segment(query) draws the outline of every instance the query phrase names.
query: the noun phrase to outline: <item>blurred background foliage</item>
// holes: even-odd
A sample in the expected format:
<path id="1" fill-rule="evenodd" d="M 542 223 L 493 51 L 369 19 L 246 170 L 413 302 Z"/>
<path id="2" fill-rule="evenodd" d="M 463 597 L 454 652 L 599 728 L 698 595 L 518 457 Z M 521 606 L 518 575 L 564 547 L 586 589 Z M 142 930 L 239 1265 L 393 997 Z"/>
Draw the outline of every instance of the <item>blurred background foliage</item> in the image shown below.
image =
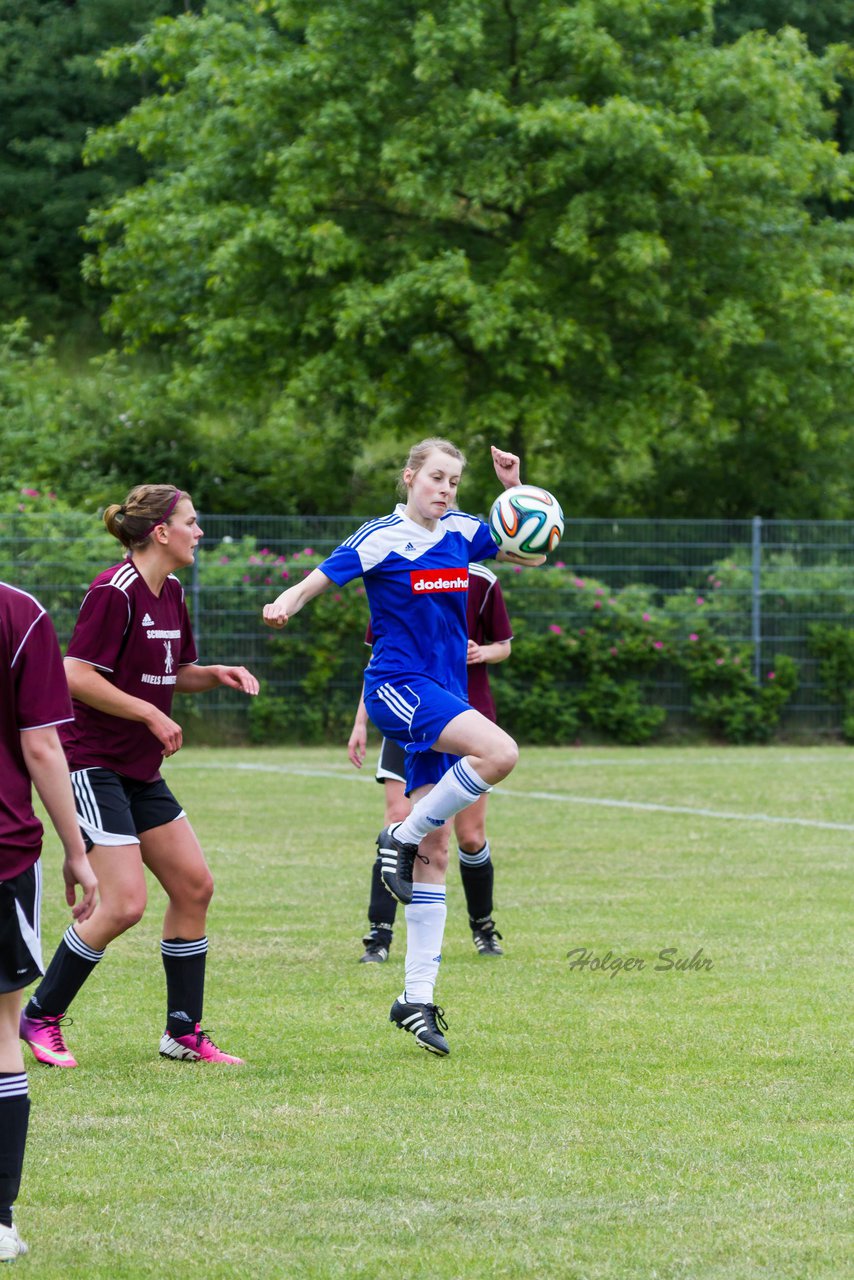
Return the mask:
<path id="1" fill-rule="evenodd" d="M 854 342 L 852 180 L 854 10 L 848 1 L 576 0 L 441 0 L 402 6 L 394 0 L 142 0 L 0 0 L 0 462 L 8 489 L 51 489 L 71 508 L 94 510 L 141 480 L 167 479 L 190 490 L 201 510 L 368 514 L 391 505 L 395 472 L 413 438 L 447 433 L 470 453 L 464 505 L 483 511 L 495 488 L 486 447 L 491 440 L 522 453 L 526 478 L 550 486 L 571 514 L 854 519 Z"/>

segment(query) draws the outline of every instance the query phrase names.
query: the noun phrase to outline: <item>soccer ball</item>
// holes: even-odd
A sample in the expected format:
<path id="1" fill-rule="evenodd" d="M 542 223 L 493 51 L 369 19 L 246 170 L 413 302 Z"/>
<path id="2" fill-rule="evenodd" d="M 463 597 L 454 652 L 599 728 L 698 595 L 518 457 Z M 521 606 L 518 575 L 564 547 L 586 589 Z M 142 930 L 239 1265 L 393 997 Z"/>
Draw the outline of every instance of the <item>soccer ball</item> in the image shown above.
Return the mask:
<path id="1" fill-rule="evenodd" d="M 560 504 L 550 491 L 528 484 L 507 488 L 493 503 L 487 520 L 493 538 L 501 550 L 525 557 L 533 557 L 551 552 L 559 543 L 564 531 L 564 518 Z"/>

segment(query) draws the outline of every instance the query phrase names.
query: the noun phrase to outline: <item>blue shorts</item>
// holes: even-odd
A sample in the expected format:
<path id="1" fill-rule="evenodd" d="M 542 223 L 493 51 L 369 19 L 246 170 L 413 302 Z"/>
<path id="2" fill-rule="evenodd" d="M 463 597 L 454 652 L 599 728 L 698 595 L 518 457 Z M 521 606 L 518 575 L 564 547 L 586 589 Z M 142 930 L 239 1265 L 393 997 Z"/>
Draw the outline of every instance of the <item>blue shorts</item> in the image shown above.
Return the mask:
<path id="1" fill-rule="evenodd" d="M 426 751 L 432 747 L 448 723 L 464 712 L 473 710 L 467 700 L 450 692 L 434 680 L 424 676 L 405 674 L 397 678 L 382 681 L 365 693 L 364 699 L 368 715 L 384 737 L 390 738 L 404 745 L 407 754 Z"/>
<path id="2" fill-rule="evenodd" d="M 432 750 L 413 753 L 407 753 L 401 744 L 389 738 L 383 738 L 376 771 L 376 781 L 383 783 L 388 780 L 405 782 L 407 796 L 424 785 L 434 785 L 460 757 L 446 753 L 438 753 Z"/>

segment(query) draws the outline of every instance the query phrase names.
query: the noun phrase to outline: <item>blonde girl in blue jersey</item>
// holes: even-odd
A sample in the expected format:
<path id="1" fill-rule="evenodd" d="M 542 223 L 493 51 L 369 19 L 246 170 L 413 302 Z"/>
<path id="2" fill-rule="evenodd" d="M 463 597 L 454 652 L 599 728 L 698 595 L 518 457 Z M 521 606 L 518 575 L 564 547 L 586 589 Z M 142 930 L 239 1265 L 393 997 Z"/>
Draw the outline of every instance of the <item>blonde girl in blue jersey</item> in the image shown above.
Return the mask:
<path id="1" fill-rule="evenodd" d="M 457 509 L 457 491 L 465 464 L 464 455 L 450 442 L 432 437 L 413 447 L 400 477 L 406 500 L 389 515 L 366 523 L 305 578 L 263 608 L 265 624 L 280 628 L 314 597 L 361 575 L 370 605 L 374 647 L 365 675 L 364 699 L 368 714 L 382 734 L 405 745 L 408 789 L 414 805 L 406 820 L 381 833 L 378 842 L 384 884 L 407 909 L 406 990 L 391 1008 L 390 1021 L 414 1034 L 419 1045 L 441 1056 L 449 1054 L 442 1011 L 432 1002 L 444 931 L 447 848 L 442 829 L 447 821 L 505 778 L 517 763 L 518 748 L 509 734 L 470 706 L 467 700 L 467 611 L 468 563 L 494 557 L 528 566 L 544 562 L 545 556 L 529 559 L 498 551 L 486 523 Z M 492 447 L 492 458 L 497 477 L 505 489 L 520 483 L 518 456 Z"/>

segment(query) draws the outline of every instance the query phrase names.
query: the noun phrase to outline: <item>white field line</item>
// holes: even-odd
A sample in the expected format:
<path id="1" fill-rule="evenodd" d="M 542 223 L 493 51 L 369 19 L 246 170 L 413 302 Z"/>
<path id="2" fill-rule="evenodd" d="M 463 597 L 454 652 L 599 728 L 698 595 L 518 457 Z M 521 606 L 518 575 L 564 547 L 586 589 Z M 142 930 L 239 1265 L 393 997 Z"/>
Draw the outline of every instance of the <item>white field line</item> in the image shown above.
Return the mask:
<path id="1" fill-rule="evenodd" d="M 533 800 L 582 806 L 621 809 L 697 817 L 725 821 L 746 822 L 848 832 L 854 832 L 854 823 L 834 822 L 795 817 L 789 817 L 757 813 L 744 813 L 695 807 L 606 798 L 600 798 L 542 791 L 519 791 L 500 786 L 494 795 L 526 800 Z M 373 772 L 365 775 L 343 765 L 340 771 L 248 762 L 226 763 L 205 762 L 169 765 L 169 770 L 214 770 L 255 772 L 361 782 L 374 780 Z"/>

